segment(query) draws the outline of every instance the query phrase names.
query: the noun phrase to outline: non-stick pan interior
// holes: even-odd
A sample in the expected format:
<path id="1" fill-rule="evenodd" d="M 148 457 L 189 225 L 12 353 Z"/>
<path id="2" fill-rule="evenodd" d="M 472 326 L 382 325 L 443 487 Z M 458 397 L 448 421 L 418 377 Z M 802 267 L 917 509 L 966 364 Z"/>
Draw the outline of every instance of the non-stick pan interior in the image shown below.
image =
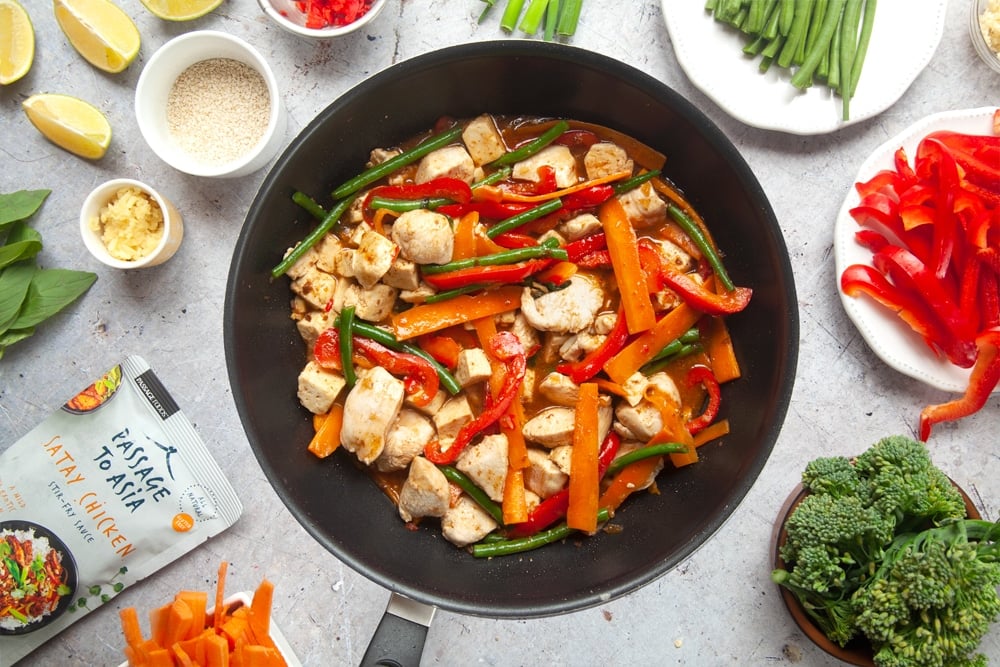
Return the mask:
<path id="1" fill-rule="evenodd" d="M 754 483 L 777 438 L 790 396 L 797 359 L 798 318 L 793 279 L 784 241 L 767 199 L 739 153 L 706 116 L 672 90 L 635 69 L 599 55 L 559 44 L 511 40 L 453 47 L 408 60 L 375 75 L 335 101 L 294 139 L 269 173 L 250 208 L 234 253 L 225 303 L 225 349 L 234 398 L 253 451 L 279 496 L 308 532 L 346 564 L 392 590 L 425 603 L 467 614 L 500 617 L 542 616 L 592 606 L 635 589 L 671 569 L 709 538 L 724 522 Z M 443 539 L 433 524 L 416 531 L 407 530 L 388 500 L 342 451 L 321 462 L 305 450 L 312 433 L 311 418 L 298 404 L 294 390 L 306 353 L 290 317 L 288 279 L 271 280 L 268 270 L 315 225 L 290 198 L 301 189 L 327 206 L 332 187 L 361 171 L 372 147 L 388 146 L 432 126 L 441 117 L 469 118 L 483 112 L 564 117 L 606 125 L 643 141 L 668 156 L 664 173 L 682 188 L 710 225 L 734 280 L 755 290 L 749 308 L 729 321 L 744 377 L 724 387 L 723 412 L 733 431 L 720 442 L 703 447 L 699 464 L 662 473 L 658 483 L 660 494 L 643 493 L 629 500 L 613 519 L 623 531 L 557 544 L 518 556 L 479 561 Z"/>

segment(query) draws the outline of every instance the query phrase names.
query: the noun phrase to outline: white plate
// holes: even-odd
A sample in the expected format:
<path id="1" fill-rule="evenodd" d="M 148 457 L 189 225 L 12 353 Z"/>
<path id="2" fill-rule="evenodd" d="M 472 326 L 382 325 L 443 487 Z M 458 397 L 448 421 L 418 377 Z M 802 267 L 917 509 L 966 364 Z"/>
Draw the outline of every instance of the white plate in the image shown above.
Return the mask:
<path id="1" fill-rule="evenodd" d="M 288 667 L 301 667 L 301 663 L 294 654 L 290 646 L 278 627 L 273 621 L 270 623 L 269 632 L 271 637 L 276 647 L 284 659 Z M 249 607 L 252 601 L 253 592 L 237 592 L 226 597 L 223 602 L 224 607 L 227 607 L 238 601 L 244 606 Z M 214 611 L 214 605 L 206 610 L 206 615 L 211 615 Z M 121 662 L 117 667 L 129 667 L 129 661 Z"/>
<path id="2" fill-rule="evenodd" d="M 663 16 L 678 61 L 692 83 L 732 116 L 751 126 L 802 135 L 827 133 L 879 114 L 898 100 L 931 59 L 942 37 L 948 0 L 883 0 L 879 3 L 872 35 L 856 93 L 850 104 L 850 120 L 842 121 L 842 102 L 824 86 L 816 85 L 803 92 L 791 86 L 789 72 L 775 66 L 763 75 L 758 70 L 760 58 L 750 58 L 741 52 L 746 41 L 740 33 L 713 18 L 704 8 L 705 0 L 661 0 Z"/>
<path id="3" fill-rule="evenodd" d="M 872 350 L 890 366 L 908 376 L 943 390 L 961 393 L 967 388 L 970 370 L 960 368 L 943 359 L 935 357 L 923 340 L 895 315 L 866 296 L 850 297 L 841 292 L 839 285 L 840 277 L 846 267 L 856 263 L 871 265 L 871 252 L 856 243 L 854 236 L 859 227 L 848 211 L 859 203 L 860 198 L 853 184 L 838 214 L 834 230 L 834 246 L 837 289 L 846 312 Z M 911 160 L 920 140 L 930 132 L 944 129 L 973 134 L 992 135 L 992 123 L 995 107 L 988 107 L 945 112 L 925 117 L 880 146 L 865 160 L 853 182 L 860 182 L 870 179 L 876 172 L 893 166 L 893 153 L 902 146 Z"/>

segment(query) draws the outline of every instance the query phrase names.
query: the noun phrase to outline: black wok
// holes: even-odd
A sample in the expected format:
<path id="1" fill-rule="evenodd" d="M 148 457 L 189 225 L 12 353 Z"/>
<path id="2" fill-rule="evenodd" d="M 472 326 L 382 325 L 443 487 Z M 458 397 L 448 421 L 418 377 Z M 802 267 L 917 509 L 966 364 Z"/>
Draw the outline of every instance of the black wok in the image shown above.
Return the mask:
<path id="1" fill-rule="evenodd" d="M 510 39 L 448 48 L 405 61 L 371 77 L 333 102 L 294 139 L 269 172 L 252 204 L 234 252 L 226 294 L 224 322 L 226 358 L 235 402 L 254 454 L 280 497 L 307 531 L 344 563 L 392 591 L 423 604 L 472 615 L 525 618 L 556 614 L 592 606 L 635 590 L 673 568 L 713 534 L 748 492 L 768 457 L 782 425 L 793 384 L 798 352 L 798 313 L 792 273 L 783 238 L 766 195 L 738 151 L 704 114 L 667 86 L 629 66 L 598 54 L 558 44 Z M 754 288 L 751 306 L 729 321 L 744 376 L 724 388 L 723 412 L 733 425 L 731 435 L 703 450 L 701 463 L 661 475 L 661 495 L 642 494 L 629 500 L 616 516 L 624 532 L 550 546 L 527 556 L 478 560 L 440 538 L 436 527 L 407 531 L 390 502 L 342 451 L 322 462 L 305 451 L 312 432 L 310 415 L 298 405 L 294 388 L 306 354 L 289 314 L 288 279 L 271 280 L 269 272 L 287 248 L 305 236 L 315 223 L 292 202 L 291 193 L 301 189 L 328 206 L 331 188 L 362 170 L 371 148 L 393 143 L 431 127 L 440 116 L 471 117 L 483 112 L 557 116 L 598 123 L 629 134 L 668 156 L 664 173 L 678 184 L 708 221 L 736 283 Z"/>

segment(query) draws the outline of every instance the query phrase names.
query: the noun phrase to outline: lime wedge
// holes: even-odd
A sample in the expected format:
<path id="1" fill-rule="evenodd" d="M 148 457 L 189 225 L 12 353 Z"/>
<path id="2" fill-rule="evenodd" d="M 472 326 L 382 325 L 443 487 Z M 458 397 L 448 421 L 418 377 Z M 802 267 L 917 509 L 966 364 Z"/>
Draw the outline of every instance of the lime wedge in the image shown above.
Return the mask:
<path id="1" fill-rule="evenodd" d="M 199 18 L 209 13 L 221 5 L 223 0 L 142 0 L 142 4 L 152 13 L 159 18 L 171 21 L 186 21 Z"/>
<path id="2" fill-rule="evenodd" d="M 16 0 L 0 0 L 0 85 L 8 85 L 20 79 L 29 71 L 33 61 L 35 45 L 34 30 L 29 16 L 21 4 Z"/>
<path id="3" fill-rule="evenodd" d="M 58 24 L 74 48 L 90 63 L 101 70 L 112 73 L 122 72 L 137 56 L 140 46 L 140 34 L 135 24 L 129 16 L 110 0 L 54 0 L 54 11 Z"/>
<path id="4" fill-rule="evenodd" d="M 110 143 L 112 133 L 110 125 L 102 112 L 90 104 L 73 96 L 49 93 L 32 95 L 21 104 L 28 118 L 41 134 L 53 143 L 70 152 L 87 159 L 99 159 L 105 154 Z"/>

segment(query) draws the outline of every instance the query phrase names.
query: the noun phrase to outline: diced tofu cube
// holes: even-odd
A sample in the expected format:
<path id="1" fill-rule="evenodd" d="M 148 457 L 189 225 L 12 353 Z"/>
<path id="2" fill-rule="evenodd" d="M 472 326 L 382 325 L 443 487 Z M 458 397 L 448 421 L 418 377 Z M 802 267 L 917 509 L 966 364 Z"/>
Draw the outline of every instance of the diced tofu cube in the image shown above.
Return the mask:
<path id="1" fill-rule="evenodd" d="M 351 232 L 349 238 L 349 242 L 355 247 L 359 245 L 365 233 L 375 230 L 367 221 L 362 221 L 355 226 Z"/>
<path id="2" fill-rule="evenodd" d="M 438 467 L 423 457 L 416 457 L 410 466 L 406 480 L 400 489 L 398 511 L 403 520 L 409 522 L 416 518 L 427 516 L 442 517 L 448 510 L 450 498 L 450 490 L 448 480 Z"/>
<path id="3" fill-rule="evenodd" d="M 596 216 L 590 213 L 585 213 L 574 217 L 557 226 L 560 232 L 568 241 L 574 241 L 589 236 L 602 230 L 603 228 L 602 224 Z"/>
<path id="4" fill-rule="evenodd" d="M 315 247 L 308 250 L 287 269 L 286 274 L 290 279 L 295 280 L 307 274 L 314 269 L 318 258 L 318 255 Z M 286 256 L 292 252 L 295 248 L 289 248 L 285 255 Z"/>
<path id="5" fill-rule="evenodd" d="M 336 315 L 332 310 L 327 311 L 325 310 L 312 310 L 304 314 L 296 323 L 299 333 L 306 345 L 307 349 L 312 350 L 319 335 L 324 331 L 334 325 L 333 321 Z"/>
<path id="6" fill-rule="evenodd" d="M 457 364 L 454 374 L 456 379 L 463 388 L 477 383 L 483 382 L 491 377 L 492 369 L 489 359 L 485 351 L 479 348 L 467 348 L 459 352 Z"/>
<path id="7" fill-rule="evenodd" d="M 420 273 L 415 263 L 401 257 L 397 256 L 392 263 L 389 269 L 382 278 L 382 282 L 387 285 L 403 290 L 416 290 L 420 284 Z"/>
<path id="8" fill-rule="evenodd" d="M 335 275 L 342 277 L 353 278 L 355 274 L 354 269 L 356 249 L 352 248 L 343 248 L 334 253 L 332 262 Z"/>
<path id="9" fill-rule="evenodd" d="M 666 204 L 655 191 L 651 184 L 647 182 L 619 196 L 619 200 L 628 218 L 636 228 L 643 228 L 663 221 L 666 216 Z"/>
<path id="10" fill-rule="evenodd" d="M 446 390 L 439 388 L 438 392 L 433 396 L 430 402 L 425 405 L 415 405 L 408 395 L 405 400 L 406 405 L 427 416 L 432 416 L 438 413 L 444 404 L 449 399 L 449 395 Z"/>
<path id="11" fill-rule="evenodd" d="M 405 258 L 417 264 L 443 264 L 451 260 L 454 246 L 454 234 L 449 217 L 423 208 L 405 212 L 398 217 L 392 228 L 390 235 L 392 240 L 399 246 L 401 255 Z"/>
<path id="12" fill-rule="evenodd" d="M 298 398 L 303 407 L 315 414 L 326 414 L 346 384 L 344 377 L 335 371 L 325 369 L 314 361 L 309 361 L 300 373 L 298 379 Z"/>
<path id="13" fill-rule="evenodd" d="M 399 251 L 399 247 L 389 239 L 375 231 L 369 231 L 364 234 L 353 258 L 353 269 L 355 277 L 364 288 L 371 289 L 388 272 Z"/>
<path id="14" fill-rule="evenodd" d="M 512 177 L 519 180 L 538 182 L 540 178 L 538 171 L 541 166 L 550 166 L 554 170 L 556 183 L 559 188 L 565 188 L 577 184 L 578 178 L 576 167 L 576 160 L 568 147 L 560 145 L 550 145 L 532 156 L 513 165 Z"/>
<path id="15" fill-rule="evenodd" d="M 625 149 L 613 143 L 607 142 L 599 142 L 592 145 L 588 150 L 584 158 L 584 163 L 588 179 L 594 179 L 626 172 L 631 174 L 635 163 L 629 158 Z"/>
<path id="16" fill-rule="evenodd" d="M 404 302 L 414 304 L 423 303 L 427 297 L 431 296 L 437 293 L 436 289 L 421 281 L 416 289 L 403 289 L 399 294 L 399 299 Z"/>
<path id="17" fill-rule="evenodd" d="M 484 165 L 497 159 L 506 153 L 506 146 L 492 116 L 484 114 L 476 118 L 467 125 L 462 134 L 462 138 L 468 152 L 476 165 Z"/>
<path id="18" fill-rule="evenodd" d="M 493 500 L 498 502 L 502 501 L 504 486 L 508 465 L 508 441 L 506 435 L 498 434 L 484 437 L 477 443 L 466 448 L 455 462 L 456 468 L 465 474 Z"/>
<path id="19" fill-rule="evenodd" d="M 383 284 L 377 284 L 370 289 L 364 289 L 356 283 L 351 283 L 345 292 L 342 307 L 354 305 L 356 316 L 370 322 L 381 322 L 390 316 L 397 293 L 396 289 Z"/>
<path id="20" fill-rule="evenodd" d="M 442 450 L 446 450 L 454 441 L 457 435 L 463 426 L 472 420 L 474 416 L 471 407 L 465 394 L 461 393 L 446 400 L 437 413 L 432 416 Z"/>
<path id="21" fill-rule="evenodd" d="M 297 294 L 310 306 L 315 309 L 324 309 L 333 298 L 337 285 L 337 278 L 331 275 L 313 268 L 291 283 L 291 290 Z"/>
<path id="22" fill-rule="evenodd" d="M 337 274 L 336 263 L 338 254 L 343 247 L 338 237 L 334 234 L 329 233 L 322 237 L 315 247 L 317 255 L 316 267 L 327 273 Z"/>
<path id="23" fill-rule="evenodd" d="M 422 158 L 419 162 L 414 180 L 419 184 L 443 177 L 455 178 L 471 184 L 475 177 L 475 164 L 472 158 L 462 145 L 453 145 L 435 150 Z"/>

